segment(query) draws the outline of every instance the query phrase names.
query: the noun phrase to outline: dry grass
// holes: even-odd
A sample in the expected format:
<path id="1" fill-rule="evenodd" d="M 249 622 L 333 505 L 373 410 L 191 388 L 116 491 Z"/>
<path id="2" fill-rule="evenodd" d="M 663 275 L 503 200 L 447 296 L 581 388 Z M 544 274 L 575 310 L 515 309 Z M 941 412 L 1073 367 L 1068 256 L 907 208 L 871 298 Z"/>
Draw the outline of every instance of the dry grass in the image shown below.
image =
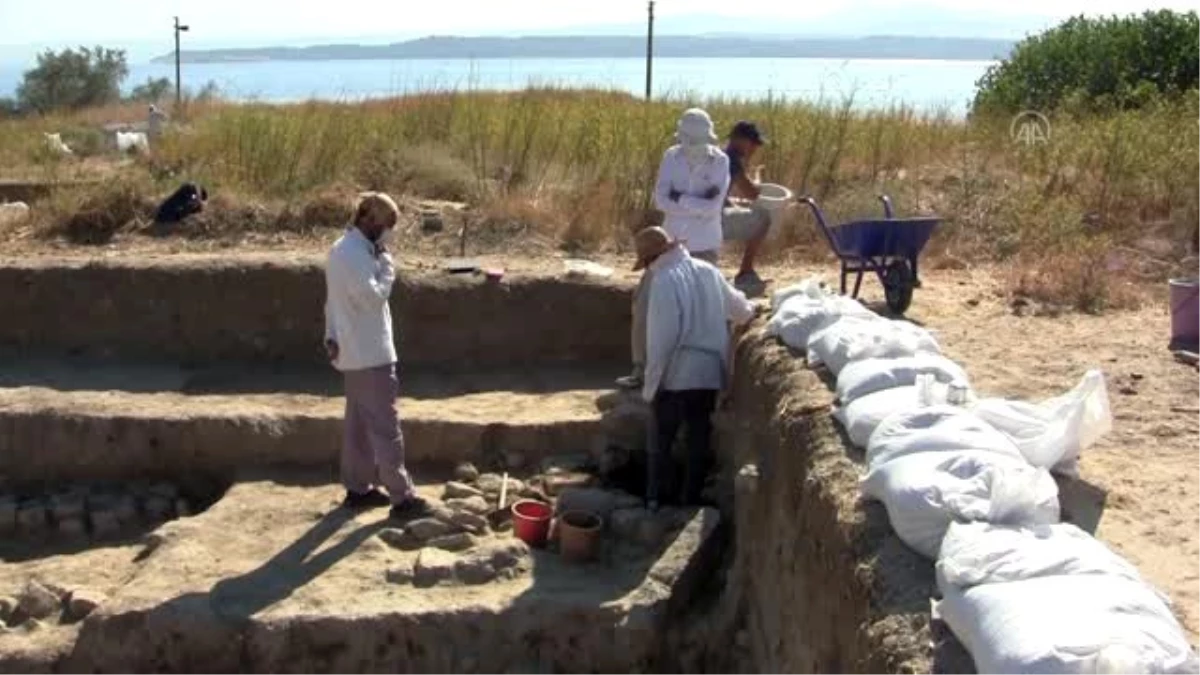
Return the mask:
<path id="1" fill-rule="evenodd" d="M 359 103 L 313 102 L 289 105 L 210 103 L 188 109 L 189 124 L 164 139 L 151 159 L 122 167 L 113 200 L 135 188 L 142 195 L 163 194 L 184 178 L 203 182 L 216 197 L 194 231 L 197 236 L 232 235 L 239 230 L 299 232 L 343 223 L 344 207 L 334 203 L 361 187 L 471 203 L 476 213 L 473 230 L 491 237 L 545 237 L 574 252 L 624 247 L 631 231 L 656 220 L 650 191 L 662 150 L 669 144 L 676 116 L 685 105 L 704 104 L 722 129 L 743 118 L 757 120 L 773 141 L 755 161 L 766 165 L 765 178 L 819 198 L 833 222 L 878 212 L 877 193 L 891 193 L 900 213 L 935 212 L 946 218 L 931 253 L 958 263 L 1007 260 L 1023 271 L 1013 277 L 1014 292 L 1042 296 L 1092 312 L 1123 303 L 1111 286 L 1112 272 L 1096 273 L 1099 248 L 1140 248 L 1150 239 L 1158 257 L 1179 260 L 1196 238 L 1199 163 L 1196 96 L 1102 117 L 1052 116 L 1053 142 L 1027 149 L 1010 140 L 1008 120 L 958 120 L 939 112 L 925 114 L 900 105 L 884 111 L 855 112 L 851 100 L 805 103 L 778 98 L 640 101 L 622 93 L 536 88 L 512 93 L 449 91 Z M 85 147 L 99 122 L 134 121 L 145 113 L 138 107 L 87 111 L 68 117 L 0 122 L 0 165 L 38 179 L 78 176 L 78 162 L 51 158 L 42 150 L 41 132 L 70 130 Z M 807 212 L 793 211 L 781 223 L 776 249 L 825 254 Z M 48 232 L 62 235 L 70 216 L 59 209 L 46 223 Z"/>

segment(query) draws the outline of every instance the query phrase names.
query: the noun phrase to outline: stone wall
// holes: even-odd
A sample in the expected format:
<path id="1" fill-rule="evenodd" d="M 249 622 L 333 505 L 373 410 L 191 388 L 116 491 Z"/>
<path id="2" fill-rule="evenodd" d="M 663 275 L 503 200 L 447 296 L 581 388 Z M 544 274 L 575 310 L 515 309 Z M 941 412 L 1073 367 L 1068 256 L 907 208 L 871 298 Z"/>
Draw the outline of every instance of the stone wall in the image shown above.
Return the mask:
<path id="1" fill-rule="evenodd" d="M 732 408 L 721 413 L 721 462 L 733 473 L 736 551 L 721 603 L 745 613 L 741 616 L 754 670 L 764 672 L 942 672 L 964 669 L 960 649 L 931 632 L 930 599 L 936 591 L 932 564 L 905 547 L 892 532 L 882 505 L 860 503 L 858 485 L 863 459 L 834 424 L 829 414 L 832 397 L 827 384 L 786 349 L 757 329 L 744 338 L 736 349 Z"/>
<path id="2" fill-rule="evenodd" d="M 123 261 L 80 263 L 15 262 L 0 267 L 0 346 L 143 360 L 166 359 L 198 364 L 225 361 L 322 363 L 324 279 L 320 261 L 194 260 L 185 259 L 154 260 L 151 264 Z M 391 300 L 398 345 L 405 363 L 477 366 L 564 362 L 626 361 L 629 353 L 630 288 L 617 283 L 549 277 L 511 277 L 494 284 L 476 276 L 453 276 L 442 273 L 411 273 L 401 270 Z"/>

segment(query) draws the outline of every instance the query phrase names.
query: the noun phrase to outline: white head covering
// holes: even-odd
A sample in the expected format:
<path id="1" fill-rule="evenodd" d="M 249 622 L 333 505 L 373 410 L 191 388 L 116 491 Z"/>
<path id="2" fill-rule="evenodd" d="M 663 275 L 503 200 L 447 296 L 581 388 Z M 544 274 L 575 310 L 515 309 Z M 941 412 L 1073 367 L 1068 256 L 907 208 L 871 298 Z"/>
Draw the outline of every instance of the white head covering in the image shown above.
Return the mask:
<path id="1" fill-rule="evenodd" d="M 677 124 L 676 138 L 681 145 L 687 146 L 715 144 L 719 140 L 713 130 L 713 123 L 707 112 L 699 108 L 693 108 L 685 111 L 682 115 Z"/>

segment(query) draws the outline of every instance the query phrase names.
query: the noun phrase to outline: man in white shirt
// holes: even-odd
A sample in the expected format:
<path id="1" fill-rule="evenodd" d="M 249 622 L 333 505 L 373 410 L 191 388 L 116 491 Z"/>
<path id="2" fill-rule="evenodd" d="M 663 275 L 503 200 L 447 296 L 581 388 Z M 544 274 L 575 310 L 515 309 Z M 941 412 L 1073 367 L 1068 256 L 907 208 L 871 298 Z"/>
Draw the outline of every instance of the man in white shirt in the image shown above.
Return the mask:
<path id="1" fill-rule="evenodd" d="M 725 197 L 730 183 L 729 159 L 716 144 L 718 140 L 710 117 L 703 109 L 688 109 L 677 123 L 676 144 L 667 150 L 661 162 L 655 188 L 655 204 L 665 214 L 663 229 L 690 252 L 691 256 L 716 264 L 723 238 L 722 215 Z M 623 388 L 636 389 L 643 385 L 646 359 L 646 323 L 648 292 L 653 272 L 647 271 L 642 277 L 634 294 L 631 344 L 634 367 L 632 374 L 618 379 L 617 384 Z"/>
<path id="2" fill-rule="evenodd" d="M 389 299 L 395 278 L 392 258 L 385 248 L 399 217 L 399 207 L 384 193 L 366 193 L 359 199 L 353 223 L 331 249 L 326 269 L 327 288 L 325 346 L 333 366 L 343 373 L 346 397 L 344 443 L 341 458 L 341 478 L 347 492 L 343 505 L 354 510 L 392 504 L 391 517 L 405 520 L 429 514 L 429 505 L 417 496 L 404 462 L 404 443 L 395 403 L 399 389 Z M 376 488 L 380 484 L 389 491 L 386 496 Z"/>
<path id="3" fill-rule="evenodd" d="M 710 461 L 711 416 L 715 408 L 718 394 L 726 385 L 730 336 L 727 322 L 744 325 L 756 314 L 756 307 L 724 279 L 717 267 L 693 256 L 662 228 L 648 228 L 638 233 L 635 241 L 638 259 L 635 269 L 647 269 L 653 274 L 650 285 L 645 380 L 642 390 L 643 399 L 653 404 L 656 430 L 648 458 L 647 505 L 653 510 L 674 491 L 669 475 L 671 448 L 681 426 L 687 427 L 687 454 L 682 500 L 686 505 L 698 503 Z"/>

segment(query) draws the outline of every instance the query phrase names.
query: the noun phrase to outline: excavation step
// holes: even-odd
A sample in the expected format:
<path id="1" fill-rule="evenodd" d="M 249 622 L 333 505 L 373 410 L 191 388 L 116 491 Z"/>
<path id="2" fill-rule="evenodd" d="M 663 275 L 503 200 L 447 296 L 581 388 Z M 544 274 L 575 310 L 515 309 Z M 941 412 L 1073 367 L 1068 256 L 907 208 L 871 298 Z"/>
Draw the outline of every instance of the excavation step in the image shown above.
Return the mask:
<path id="1" fill-rule="evenodd" d="M 193 472 L 214 476 L 231 476 L 239 469 L 257 466 L 321 466 L 335 472 L 342 436 L 344 403 L 337 374 L 325 369 L 218 368 L 194 370 L 155 366 L 27 359 L 0 360 L 0 476 L 14 482 L 170 477 Z M 635 396 L 612 391 L 611 382 L 621 368 L 600 366 L 461 372 L 424 371 L 402 372 L 400 408 L 408 462 L 415 464 L 473 461 L 485 467 L 519 467 L 552 455 L 604 452 L 614 445 L 635 451 L 644 443 L 648 412 Z"/>
<path id="2" fill-rule="evenodd" d="M 278 477 L 238 482 L 206 512 L 168 523 L 147 537 L 139 550 L 113 557 L 100 548 L 44 561 L 0 564 L 0 593 L 38 610 L 39 620 L 20 615 L 0 635 L 0 672 L 39 668 L 78 672 L 648 672 L 659 657 L 670 604 L 685 603 L 709 570 L 705 550 L 719 518 L 713 509 L 662 512 L 664 535 L 654 542 L 634 541 L 610 530 L 603 533 L 599 557 L 588 563 L 567 563 L 553 549 L 532 550 L 506 532 L 460 535 L 453 546 L 444 535 L 414 547 L 403 543 L 404 528 L 387 519 L 384 509 L 355 514 L 336 506 L 340 488 Z M 421 492 L 432 500 L 444 492 L 442 485 L 424 485 Z M 77 593 L 88 601 L 72 610 L 70 602 Z M 101 569 L 88 560 L 116 565 Z"/>

